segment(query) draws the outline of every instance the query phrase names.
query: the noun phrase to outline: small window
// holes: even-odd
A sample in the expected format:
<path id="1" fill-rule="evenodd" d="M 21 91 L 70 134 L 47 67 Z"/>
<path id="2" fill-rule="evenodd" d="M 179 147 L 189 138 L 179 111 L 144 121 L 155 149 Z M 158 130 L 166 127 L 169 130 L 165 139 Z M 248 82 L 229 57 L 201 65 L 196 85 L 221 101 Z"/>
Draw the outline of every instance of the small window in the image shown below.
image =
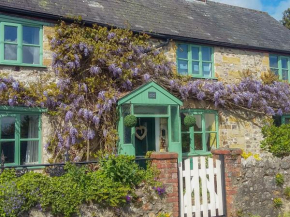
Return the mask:
<path id="1" fill-rule="evenodd" d="M 270 70 L 280 78 L 278 79 L 289 81 L 289 68 L 290 66 L 289 61 L 289 57 L 273 55 L 270 55 Z"/>
<path id="2" fill-rule="evenodd" d="M 40 147 L 40 115 L 32 115 L 10 114 L 6 115 L 0 115 L 0 153 L 4 153 L 5 164 L 12 165 L 17 165 L 38 164 L 40 159 L 39 153 Z"/>
<path id="3" fill-rule="evenodd" d="M 4 19 L 0 17 L 0 40 L 4 43 L 0 43 L 0 64 L 13 65 L 41 66 L 42 66 L 42 25 L 28 22 L 27 23 L 23 21 L 18 23 L 12 23 L 8 20 L 4 20 Z"/>
<path id="4" fill-rule="evenodd" d="M 181 113 L 181 122 L 182 130 L 181 128 L 182 140 L 182 152 L 185 153 L 196 154 L 209 153 L 213 146 L 215 149 L 218 145 L 218 119 L 216 111 L 204 110 L 182 110 Z M 184 124 L 184 119 L 188 115 L 193 115 L 197 121 L 193 127 L 186 127 Z"/>
<path id="5" fill-rule="evenodd" d="M 177 63 L 178 73 L 182 75 L 190 75 L 193 77 L 210 78 L 214 77 L 213 68 L 213 48 L 211 47 L 200 46 L 184 44 L 179 44 L 177 50 Z"/>

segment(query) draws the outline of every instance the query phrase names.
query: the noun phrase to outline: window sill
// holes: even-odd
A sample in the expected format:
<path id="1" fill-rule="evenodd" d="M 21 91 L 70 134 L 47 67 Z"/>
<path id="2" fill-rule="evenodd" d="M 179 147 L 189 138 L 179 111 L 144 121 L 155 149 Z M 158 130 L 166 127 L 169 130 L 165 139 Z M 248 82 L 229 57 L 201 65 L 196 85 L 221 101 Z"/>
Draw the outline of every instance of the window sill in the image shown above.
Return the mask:
<path id="1" fill-rule="evenodd" d="M 24 67 L 28 67 L 43 68 L 47 68 L 47 66 L 43 65 L 29 64 L 14 63 L 0 63 L 0 66 L 15 66 Z"/>
<path id="2" fill-rule="evenodd" d="M 218 80 L 218 78 L 216 77 L 197 77 L 193 76 L 190 78 L 194 79 L 198 79 L 211 80 Z"/>

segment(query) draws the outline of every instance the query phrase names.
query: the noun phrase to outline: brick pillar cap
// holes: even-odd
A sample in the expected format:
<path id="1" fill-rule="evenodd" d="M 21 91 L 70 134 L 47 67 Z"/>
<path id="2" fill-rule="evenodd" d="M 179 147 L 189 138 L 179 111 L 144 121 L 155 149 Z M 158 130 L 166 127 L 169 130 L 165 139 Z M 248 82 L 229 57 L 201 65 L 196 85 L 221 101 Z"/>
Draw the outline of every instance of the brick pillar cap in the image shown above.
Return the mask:
<path id="1" fill-rule="evenodd" d="M 150 157 L 150 158 L 155 159 L 176 159 L 178 158 L 178 154 L 173 152 L 153 152 Z"/>
<path id="2" fill-rule="evenodd" d="M 236 148 L 217 148 L 219 149 L 212 150 L 211 153 L 215 155 L 241 155 L 243 153 L 242 149 Z"/>

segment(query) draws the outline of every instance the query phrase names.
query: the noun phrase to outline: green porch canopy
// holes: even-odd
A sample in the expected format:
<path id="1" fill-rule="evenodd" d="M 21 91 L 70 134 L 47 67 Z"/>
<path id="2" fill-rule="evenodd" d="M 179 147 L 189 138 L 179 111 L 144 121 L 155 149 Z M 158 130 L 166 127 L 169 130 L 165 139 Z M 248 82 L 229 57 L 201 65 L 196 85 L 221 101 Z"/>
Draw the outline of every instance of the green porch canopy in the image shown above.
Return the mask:
<path id="1" fill-rule="evenodd" d="M 171 94 L 166 90 L 154 82 L 150 82 L 145 84 L 118 100 L 118 105 L 120 113 L 120 117 L 118 126 L 119 140 L 119 153 L 124 154 L 140 156 L 144 156 L 147 151 L 160 151 L 178 152 L 180 160 L 182 155 L 181 140 L 181 131 L 180 129 L 181 125 L 179 112 L 183 102 Z M 136 126 L 131 128 L 124 126 L 124 118 L 130 114 L 136 116 L 138 121 Z"/>

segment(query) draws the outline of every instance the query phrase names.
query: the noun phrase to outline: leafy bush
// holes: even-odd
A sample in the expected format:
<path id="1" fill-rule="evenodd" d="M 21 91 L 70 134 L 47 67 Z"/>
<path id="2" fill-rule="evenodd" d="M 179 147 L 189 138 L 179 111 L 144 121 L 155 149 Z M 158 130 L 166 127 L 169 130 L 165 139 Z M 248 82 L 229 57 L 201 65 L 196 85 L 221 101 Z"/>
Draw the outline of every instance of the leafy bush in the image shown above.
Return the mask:
<path id="1" fill-rule="evenodd" d="M 264 137 L 264 139 L 261 143 L 261 148 L 273 154 L 274 156 L 279 157 L 285 157 L 290 155 L 290 124 L 282 124 L 282 125 L 278 127 L 271 124 L 272 125 L 267 125 L 262 128 L 262 133 Z"/>
<path id="2" fill-rule="evenodd" d="M 101 168 L 102 173 L 107 177 L 116 182 L 120 182 L 125 185 L 135 186 L 139 184 L 144 178 L 144 170 L 140 169 L 138 165 L 134 162 L 134 156 L 128 156 L 122 155 L 118 156 L 114 155 L 109 155 L 106 160 L 104 157 L 100 162 Z"/>
<path id="3" fill-rule="evenodd" d="M 289 200 L 290 198 L 290 187 L 286 187 L 284 190 L 284 195 L 287 197 L 285 198 Z"/>
<path id="4" fill-rule="evenodd" d="M 274 207 L 278 209 L 282 207 L 283 203 L 281 198 L 274 198 L 273 202 L 274 206 Z"/>
<path id="5" fill-rule="evenodd" d="M 276 173 L 275 179 L 277 187 L 278 186 L 282 186 L 284 183 L 284 176 L 282 174 L 278 173 L 277 175 Z"/>
<path id="6" fill-rule="evenodd" d="M 137 120 L 136 116 L 132 115 L 127 115 L 124 119 L 124 125 L 127 127 L 132 127 L 136 126 L 137 122 Z"/>
<path id="7" fill-rule="evenodd" d="M 95 171 L 89 170 L 87 166 L 79 166 L 68 164 L 65 166 L 66 174 L 60 177 L 50 177 L 42 173 L 29 172 L 18 178 L 15 175 L 15 171 L 7 169 L 0 175 L 0 216 L 6 217 L 11 216 L 17 216 L 21 213 L 28 211 L 33 207 L 37 207 L 43 210 L 50 210 L 54 215 L 72 216 L 73 212 L 79 214 L 79 206 L 86 202 L 91 202 L 99 204 L 105 207 L 120 207 L 132 200 L 130 195 L 134 195 L 134 191 L 142 181 L 153 186 L 161 185 L 155 178 L 158 172 L 154 167 L 149 167 L 145 170 L 139 167 L 134 161 L 134 157 L 119 155 L 121 156 L 109 155 L 107 158 L 102 158 L 99 166 L 99 170 Z"/>

